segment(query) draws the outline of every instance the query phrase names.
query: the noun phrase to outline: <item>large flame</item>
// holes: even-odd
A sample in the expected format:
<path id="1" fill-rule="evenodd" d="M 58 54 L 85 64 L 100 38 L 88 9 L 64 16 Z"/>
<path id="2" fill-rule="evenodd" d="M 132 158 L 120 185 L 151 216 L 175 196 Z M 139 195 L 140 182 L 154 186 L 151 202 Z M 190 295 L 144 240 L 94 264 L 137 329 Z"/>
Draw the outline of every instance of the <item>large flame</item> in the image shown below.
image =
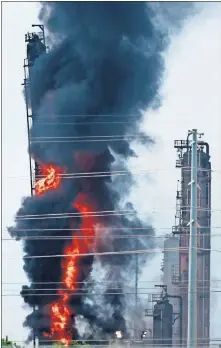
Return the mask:
<path id="1" fill-rule="evenodd" d="M 91 201 L 87 195 L 83 193 L 79 193 L 73 205 L 82 214 L 81 234 L 74 235 L 71 244 L 65 248 L 64 253 L 68 257 L 65 257 L 62 263 L 62 281 L 65 289 L 59 292 L 60 298 L 50 306 L 51 323 L 50 334 L 44 334 L 54 340 L 66 345 L 70 344 L 72 337 L 72 327 L 74 323 L 72 318 L 74 314 L 68 304 L 73 292 L 79 291 L 77 283 L 79 278 L 79 270 L 78 266 L 79 260 L 78 254 L 87 253 L 91 250 L 94 242 L 94 238 L 87 238 L 90 237 L 95 236 L 95 226 L 97 222 L 94 216 L 90 216 L 89 212 L 93 211 L 94 207 Z"/>
<path id="2" fill-rule="evenodd" d="M 51 189 L 56 189 L 60 186 L 61 180 L 61 176 L 60 176 L 63 172 L 60 168 L 53 165 L 50 165 L 46 166 L 41 166 L 41 170 L 43 178 L 37 181 L 35 185 L 35 191 L 37 195 L 41 195 L 45 193 L 47 191 Z"/>

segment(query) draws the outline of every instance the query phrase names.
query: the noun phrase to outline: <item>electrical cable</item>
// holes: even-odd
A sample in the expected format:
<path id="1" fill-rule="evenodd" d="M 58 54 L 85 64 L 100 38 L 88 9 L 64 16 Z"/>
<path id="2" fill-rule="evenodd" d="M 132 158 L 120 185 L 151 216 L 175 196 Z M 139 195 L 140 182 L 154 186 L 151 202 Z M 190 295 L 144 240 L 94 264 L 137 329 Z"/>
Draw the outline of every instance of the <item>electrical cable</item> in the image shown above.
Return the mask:
<path id="1" fill-rule="evenodd" d="M 57 176 L 64 178 L 62 179 L 69 178 L 74 178 L 95 177 L 111 176 L 126 175 L 138 175 L 147 173 L 152 174 L 158 171 L 168 171 L 172 169 L 166 168 L 159 169 L 161 168 L 157 169 L 152 169 L 154 170 L 146 169 L 141 169 L 133 171 L 134 170 L 120 170 L 96 172 L 80 172 L 62 173 L 58 173 Z M 204 172 L 221 173 L 221 171 L 217 170 L 213 170 L 207 169 L 201 168 L 203 169 L 198 169 L 199 172 Z M 26 179 L 26 178 L 30 179 L 30 177 L 28 176 L 20 176 L 22 177 L 16 176 L 9 176 L 11 177 L 7 177 L 7 179 L 16 178 L 22 178 Z M 37 175 L 36 174 L 35 179 L 42 179 L 46 177 L 42 175 Z M 183 169 L 190 169 L 190 167 L 183 167 Z"/>
<path id="2" fill-rule="evenodd" d="M 85 342 L 107 342 L 107 338 L 106 340 L 99 339 L 95 339 L 93 340 L 82 340 Z M 126 339 L 125 342 L 130 342 L 128 341 L 135 342 L 139 342 L 140 344 L 140 339 Z M 215 338 L 210 338 L 210 341 L 213 342 L 217 341 L 221 341 L 221 338 L 217 337 L 213 337 Z M 208 340 L 208 338 L 202 337 L 198 338 L 196 339 L 198 340 Z M 27 341 L 20 341 L 15 340 L 12 342 L 16 342 L 19 343 L 23 342 L 25 343 Z M 50 342 L 61 342 L 58 340 L 50 340 Z M 109 346 L 103 345 L 102 344 L 101 348 L 107 347 L 107 348 L 111 346 L 107 345 Z M 129 326 L 128 330 L 130 331 L 130 330 L 134 331 L 134 328 L 130 328 Z M 41 340 L 41 342 L 48 342 L 48 340 Z M 165 338 L 165 340 L 170 340 L 170 338 Z M 156 348 L 160 347 L 161 345 L 160 343 Z M 145 346 L 141 345 L 145 348 L 147 347 L 144 345 Z M 112 339 L 109 340 L 112 341 Z M 178 345 L 174 346 L 177 347 L 177 346 Z M 152 346 L 149 347 L 152 348 Z M 32 346 L 33 348 L 33 343 Z M 215 347 L 218 348 L 220 347 Z M 164 346 L 165 348 L 165 345 Z"/>
<path id="3" fill-rule="evenodd" d="M 21 257 L 24 259 L 36 259 L 51 258 L 72 257 L 70 256 L 77 257 L 98 256 L 119 255 L 140 254 L 154 253 L 159 252 L 166 251 L 170 252 L 179 251 L 187 251 L 190 249 L 187 247 L 182 247 L 178 248 L 158 248 L 152 249 L 134 250 L 122 251 L 102 252 L 92 252 L 88 253 L 68 254 L 61 254 L 45 255 L 25 256 Z M 206 251 L 221 252 L 221 249 L 201 248 L 194 248 L 195 250 L 200 251 Z M 18 257 L 14 256 L 10 256 L 12 257 L 4 257 L 4 259 L 18 259 Z"/>
<path id="4" fill-rule="evenodd" d="M 134 122 L 132 120 L 126 121 L 92 121 L 94 122 L 88 121 L 86 121 L 82 122 L 81 120 L 77 122 L 54 122 L 56 121 L 46 122 L 45 121 L 41 122 L 39 121 L 35 122 L 35 125 L 60 125 L 79 125 L 102 124 L 126 124 L 130 125 L 130 124 L 134 126 Z"/>
<path id="5" fill-rule="evenodd" d="M 87 295 L 91 296 L 95 296 L 118 295 L 124 295 L 122 296 L 129 295 L 134 295 L 137 293 L 135 292 L 128 293 L 120 292 L 116 293 L 118 292 L 98 293 L 78 293 L 72 292 L 74 293 L 68 293 L 69 295 L 74 296 L 87 296 Z M 51 293 L 49 294 L 24 294 L 24 297 L 35 296 L 63 296 L 63 294 L 61 293 Z M 17 296 L 21 297 L 21 294 L 3 294 L 0 296 L 4 297 L 8 296 L 12 297 Z M 138 295 L 149 295 L 149 292 L 144 292 L 142 293 L 138 293 Z M 213 290 L 215 291 L 210 291 L 213 293 L 221 293 L 221 290 Z M 191 293 L 197 293 L 197 291 L 195 291 Z"/>
<path id="6" fill-rule="evenodd" d="M 22 236 L 16 237 L 20 240 L 58 240 L 56 239 L 63 240 L 79 240 L 87 238 L 88 239 L 104 239 L 108 238 L 113 239 L 124 239 L 145 238 L 162 239 L 166 239 L 166 237 L 164 236 L 156 236 L 141 234 L 143 235 L 112 235 L 98 236 L 84 235 L 78 236 L 80 235 L 64 236 L 35 236 L 37 235 L 29 236 Z M 214 234 L 205 233 L 201 234 L 197 234 L 197 236 L 204 237 L 208 236 L 212 238 L 213 237 L 221 237 L 221 234 Z M 5 241 L 14 241 L 14 239 L 12 238 L 3 238 L 0 240 Z M 189 236 L 189 233 L 185 234 Z"/>
<path id="7" fill-rule="evenodd" d="M 138 215 L 138 213 L 136 212 L 127 213 L 113 212 L 114 213 L 104 214 L 97 214 L 99 213 L 93 214 L 84 214 L 76 213 L 76 215 L 73 213 L 64 213 L 60 215 L 54 215 L 53 217 L 53 214 L 46 216 L 42 216 L 34 217 L 36 216 L 28 217 L 23 217 L 17 216 L 15 217 L 15 221 L 35 220 L 39 220 L 56 219 L 61 219 L 78 218 L 84 216 L 84 218 L 97 217 L 125 216 L 129 216 Z M 150 211 L 152 212 L 139 213 L 139 215 L 154 214 L 158 213 L 156 212 L 158 211 Z M 221 213 L 221 210 L 212 210 L 209 212 L 217 212 Z M 201 210 L 204 211 L 208 211 L 206 210 Z M 188 210 L 187 210 L 185 211 L 190 211 Z"/>
<path id="8" fill-rule="evenodd" d="M 91 228 L 42 228 L 38 227 L 40 228 L 32 228 L 28 229 L 24 228 L 13 228 L 13 232 L 18 232 L 45 231 L 85 231 L 89 230 L 90 232 Z M 124 230 L 122 231 L 129 230 L 154 230 L 156 229 L 148 226 L 146 227 L 111 227 L 105 226 L 103 227 L 96 227 L 96 232 L 101 231 L 102 231 L 107 228 L 108 230 L 108 227 L 111 231 L 120 230 L 118 231 Z M 199 230 L 200 229 L 221 229 L 221 226 L 214 226 L 210 227 L 204 226 L 200 226 Z M 189 226 L 183 226 L 176 229 L 183 231 L 185 230 L 189 231 Z M 157 229 L 164 230 L 170 230 L 171 232 L 172 228 L 170 227 L 157 227 Z M 166 238 L 167 234 L 163 235 L 161 236 L 165 238 Z M 207 235 L 203 233 L 202 235 Z M 6 232 L 8 232 L 7 229 Z M 207 234 L 210 235 L 210 233 Z M 211 236 L 213 235 L 212 233 Z"/>
<path id="9" fill-rule="evenodd" d="M 145 115 L 141 115 L 121 114 L 68 114 L 70 115 L 66 114 L 62 115 L 63 114 L 54 114 L 53 112 L 53 117 L 59 118 L 70 117 L 84 118 L 87 117 L 114 117 L 123 118 L 131 117 L 133 118 L 142 117 Z M 35 116 L 36 120 L 39 116 L 39 118 L 51 118 L 51 115 L 47 114 L 42 114 Z"/>
<path id="10" fill-rule="evenodd" d="M 48 139 L 44 140 L 43 139 L 37 140 L 31 140 L 32 145 L 33 144 L 40 143 L 75 143 L 98 142 L 113 142 L 122 141 L 137 140 L 139 139 L 137 138 L 129 137 L 131 138 L 118 138 L 102 139 L 104 138 L 98 139 L 77 139 L 71 140 L 73 139 L 65 140 L 67 139 L 59 140 L 52 140 Z M 143 139 L 141 138 L 142 139 L 138 138 L 141 140 L 145 139 L 145 137 L 144 136 Z"/>
<path id="11" fill-rule="evenodd" d="M 139 212 L 131 210 L 114 210 L 92 211 L 88 211 L 85 213 L 78 212 L 66 213 L 60 213 L 38 214 L 32 214 L 18 215 L 16 216 L 16 220 L 20 220 L 48 218 L 71 217 L 75 216 L 80 217 L 82 216 L 87 217 L 105 216 L 120 215 L 128 215 L 145 214 L 156 213 L 157 211 L 155 208 L 153 211 L 145 212 Z M 197 208 L 198 211 L 213 212 L 221 212 L 221 209 L 212 209 L 212 210 L 208 208 Z M 189 206 L 181 206 L 182 210 L 185 209 L 188 211 L 193 207 Z M 163 209 L 163 211 L 171 210 L 176 209 L 176 207 L 172 207 L 167 209 Z"/>
<path id="12" fill-rule="evenodd" d="M 85 291 L 85 289 L 77 288 L 73 289 L 61 288 L 28 288 L 30 289 L 26 289 L 22 290 L 26 293 L 26 292 L 43 291 L 64 291 L 68 293 L 70 292 L 68 291 Z M 200 290 L 209 289 L 209 285 L 206 285 L 202 286 L 196 286 L 196 289 Z M 145 288 L 137 288 L 138 292 L 140 290 L 152 290 L 156 291 L 156 288 L 150 287 L 152 288 L 143 287 Z M 111 287 L 111 290 L 113 291 L 117 290 L 120 291 L 123 289 L 119 287 L 117 288 L 115 288 Z M 5 293 L 7 291 L 19 291 L 16 289 L 4 289 Z M 221 290 L 221 288 L 219 287 L 215 287 L 214 289 L 210 289 L 210 291 L 217 290 Z M 126 288 L 134 289 L 134 286 L 124 286 L 124 290 Z M 183 286 L 179 286 L 179 289 L 186 289 L 187 287 Z"/>
<path id="13" fill-rule="evenodd" d="M 86 139 L 94 139 L 107 138 L 107 139 L 111 138 L 115 138 L 132 137 L 141 137 L 150 138 L 146 135 L 144 135 L 137 133 L 139 134 L 116 135 L 89 135 L 71 136 L 42 136 L 32 137 L 33 140 L 38 139 Z"/>
<path id="14" fill-rule="evenodd" d="M 50 285 L 53 284 L 64 284 L 66 283 L 64 281 L 52 282 L 41 281 L 43 282 L 29 282 L 29 284 L 21 282 L 2 282 L 2 285 L 26 285 L 28 286 L 32 284 L 41 284 L 39 285 L 46 284 Z M 74 281 L 69 283 L 72 284 L 106 284 L 110 283 L 125 284 L 125 281 L 115 281 L 109 280 L 101 281 L 97 281 L 93 280 L 95 281 Z M 197 282 L 221 282 L 221 279 L 216 280 L 210 279 L 209 280 L 203 279 L 198 279 Z M 139 283 L 156 283 L 156 280 L 143 280 L 145 281 L 139 280 Z M 161 283 L 161 281 L 158 282 Z M 155 290 L 157 289 L 155 288 L 154 288 Z M 187 283 L 188 285 L 188 282 Z"/>

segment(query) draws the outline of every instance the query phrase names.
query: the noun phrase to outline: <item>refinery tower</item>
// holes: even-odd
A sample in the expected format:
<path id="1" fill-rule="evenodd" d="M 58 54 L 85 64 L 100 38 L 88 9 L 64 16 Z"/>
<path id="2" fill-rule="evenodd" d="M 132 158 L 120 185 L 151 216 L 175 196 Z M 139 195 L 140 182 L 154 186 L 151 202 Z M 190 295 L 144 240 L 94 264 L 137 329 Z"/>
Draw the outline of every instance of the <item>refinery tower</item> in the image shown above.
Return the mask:
<path id="1" fill-rule="evenodd" d="M 178 185 L 176 199 L 176 206 L 175 225 L 172 229 L 172 234 L 166 238 L 164 248 L 163 277 L 163 282 L 167 287 L 168 293 L 176 297 L 170 299 L 170 303 L 173 305 L 175 314 L 173 328 L 173 347 L 177 341 L 185 346 L 187 338 L 188 298 L 189 238 L 190 207 L 191 187 L 191 149 L 190 143 L 186 140 L 176 140 L 173 145 L 177 151 L 176 167 L 181 169 L 181 180 L 178 181 Z M 198 161 L 198 189 L 197 220 L 198 226 L 197 273 L 196 288 L 197 310 L 197 338 L 196 347 L 202 346 L 206 347 L 209 345 L 210 329 L 210 259 L 211 229 L 211 169 L 209 147 L 208 143 L 198 140 L 198 153 L 197 157 Z M 177 250 L 172 252 L 167 249 L 172 248 Z M 180 320 L 176 320 L 179 316 Z"/>
<path id="2" fill-rule="evenodd" d="M 26 106 L 27 120 L 28 131 L 29 149 L 30 149 L 30 130 L 35 119 L 37 108 L 37 101 L 33 97 L 33 93 L 31 93 L 30 81 L 31 77 L 31 70 L 34 65 L 37 58 L 42 54 L 46 52 L 45 40 L 44 31 L 44 25 L 33 25 L 33 27 L 38 27 L 41 31 L 37 33 L 27 33 L 25 36 L 25 41 L 27 44 L 27 57 L 24 61 L 24 76 L 25 74 L 24 82 L 24 86 Z M 33 161 L 30 154 L 30 150 L 29 150 L 30 172 L 30 176 L 31 194 L 34 194 L 35 190 L 35 186 L 36 178 L 40 177 L 40 168 L 37 162 Z"/>
<path id="3" fill-rule="evenodd" d="M 31 90 L 31 72 L 37 58 L 42 54 L 46 53 L 46 49 L 44 31 L 44 25 L 31 25 L 41 31 L 37 32 L 27 33 L 25 36 L 26 48 L 26 52 L 27 56 L 24 61 L 24 87 L 26 106 L 27 119 L 28 137 L 29 154 L 30 176 L 30 183 L 31 195 L 36 194 L 36 190 L 35 186 L 37 181 L 42 178 L 42 174 L 39 166 L 37 162 L 31 158 L 30 145 L 30 131 L 32 126 L 36 119 L 37 107 L 38 109 L 37 102 L 33 97 L 33 94 Z M 37 321 L 36 319 L 35 329 L 33 329 L 33 346 L 36 347 L 36 338 L 39 337 L 39 343 L 41 346 L 41 340 L 46 343 L 46 338 L 42 335 L 43 329 L 49 327 L 49 318 L 45 315 L 44 321 L 40 316 Z M 39 309 L 34 306 L 33 311 Z"/>

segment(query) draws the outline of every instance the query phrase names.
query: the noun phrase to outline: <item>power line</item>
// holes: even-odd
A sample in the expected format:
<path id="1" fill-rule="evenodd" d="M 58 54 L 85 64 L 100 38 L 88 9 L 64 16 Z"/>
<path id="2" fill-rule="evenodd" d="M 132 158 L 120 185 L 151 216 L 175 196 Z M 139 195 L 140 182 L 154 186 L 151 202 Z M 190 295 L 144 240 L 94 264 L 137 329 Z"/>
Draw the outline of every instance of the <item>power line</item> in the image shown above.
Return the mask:
<path id="1" fill-rule="evenodd" d="M 155 171 L 166 170 L 168 169 L 161 169 L 150 171 L 152 170 L 146 169 L 139 169 L 141 170 L 133 171 L 125 170 L 113 171 L 93 172 L 80 172 L 64 173 L 62 174 L 58 173 L 57 176 L 61 177 L 64 179 L 68 178 L 72 178 L 90 177 L 98 177 L 107 176 L 124 175 L 133 174 L 150 173 L 154 173 Z M 36 175 L 35 178 L 37 179 L 41 179 L 46 177 L 42 175 L 41 175 Z M 10 178 L 17 178 L 17 176 L 12 176 L 14 177 L 7 177 Z M 29 176 L 24 177 L 24 176 L 20 178 L 29 178 Z"/>
<path id="2" fill-rule="evenodd" d="M 85 239 L 104 239 L 104 236 L 91 236 L 84 235 L 80 236 L 37 236 L 19 237 L 19 239 L 24 240 L 57 240 L 55 239 L 64 240 L 80 239 L 78 240 Z M 111 236 L 105 236 L 106 239 L 106 237 L 108 238 L 124 239 L 143 238 L 149 237 L 150 238 L 154 237 L 150 235 L 146 235 L 130 236 L 118 236 L 113 235 Z M 2 241 L 15 241 L 11 238 L 2 238 Z M 161 239 L 166 237 L 157 237 L 155 236 L 156 239 L 157 238 Z"/>
<path id="3" fill-rule="evenodd" d="M 79 240 L 87 238 L 88 239 L 104 239 L 108 238 L 112 239 L 126 239 L 143 238 L 164 239 L 168 236 L 163 235 L 161 236 L 147 235 L 143 234 L 141 235 L 114 235 L 98 236 L 84 235 L 78 236 L 80 235 L 64 236 L 22 236 L 18 238 L 21 240 L 70 240 L 75 239 Z M 214 234 L 212 235 L 208 233 L 204 233 L 202 234 L 197 234 L 197 236 L 204 237 L 204 236 L 217 237 L 221 237 L 221 234 Z M 3 238 L 0 240 L 5 241 L 14 241 L 14 239 L 12 238 Z M 185 235 L 190 235 L 188 234 L 187 234 Z"/>
<path id="4" fill-rule="evenodd" d="M 130 170 L 109 171 L 95 172 L 79 172 L 63 173 L 59 173 L 56 175 L 64 179 L 80 178 L 89 177 L 103 177 L 110 176 L 127 175 L 131 175 L 131 174 L 135 175 L 139 175 L 147 173 L 151 174 L 157 171 L 168 171 L 172 169 L 166 168 L 157 168 L 159 169 L 148 170 L 150 169 Z M 201 168 L 202 169 L 198 169 L 198 172 L 210 172 L 221 173 L 221 171 L 217 170 L 213 170 Z M 9 179 L 14 178 L 29 178 L 29 176 L 20 176 L 22 177 L 16 176 L 10 176 Z M 46 177 L 42 175 L 41 175 L 36 175 L 35 178 L 37 179 L 41 179 Z M 183 169 L 190 169 L 190 167 L 183 167 Z"/>
<path id="5" fill-rule="evenodd" d="M 43 291 L 55 291 L 53 290 L 60 291 L 64 291 L 68 293 L 74 289 L 60 288 L 30 288 L 28 289 L 23 289 L 22 291 L 26 292 Z M 142 288 L 138 287 L 138 291 L 141 290 L 152 290 L 156 291 L 156 288 L 152 287 L 151 288 L 145 287 Z M 203 289 L 208 289 L 209 287 L 209 285 L 206 285 L 202 286 L 196 286 L 196 289 L 202 290 Z M 123 289 L 120 287 L 115 288 L 111 287 L 111 290 L 113 291 L 117 290 L 120 291 Z M 5 293 L 7 291 L 19 291 L 16 289 L 4 289 Z M 133 286 L 124 286 L 123 288 L 133 289 L 135 287 Z M 214 289 L 210 289 L 210 291 L 217 290 L 221 290 L 221 288 L 219 287 L 215 287 Z M 84 292 L 85 290 L 86 289 L 76 288 L 74 290 L 77 291 L 79 290 Z M 179 286 L 179 289 L 187 289 L 187 286 Z"/>
<path id="6" fill-rule="evenodd" d="M 187 251 L 190 249 L 187 247 L 182 247 L 178 248 L 158 248 L 152 249 L 134 250 L 124 251 L 104 252 L 95 252 L 89 253 L 69 254 L 63 254 L 45 255 L 25 256 L 21 257 L 24 259 L 34 259 L 53 258 L 70 257 L 72 256 L 77 257 L 98 256 L 119 255 L 140 254 L 154 253 L 159 252 L 166 251 L 170 252 L 179 251 Z M 206 251 L 221 252 L 221 249 L 200 248 L 196 248 L 196 250 L 201 251 Z M 4 259 L 18 259 L 18 257 L 4 257 Z"/>
<path id="7" fill-rule="evenodd" d="M 69 125 L 78 125 L 101 124 L 123 124 L 134 125 L 134 122 L 129 120 L 130 121 L 96 121 L 90 122 L 92 121 L 76 122 L 53 122 L 55 121 L 47 122 L 39 122 L 41 121 L 35 122 L 35 125 Z"/>
<path id="8" fill-rule="evenodd" d="M 138 215 L 155 214 L 158 212 L 156 211 L 145 212 L 139 213 L 135 212 L 125 213 L 115 212 L 113 211 L 112 213 L 106 214 L 103 213 L 99 214 L 98 213 L 94 214 L 69 213 L 64 213 L 59 215 L 55 215 L 51 214 L 52 215 L 39 216 L 35 216 L 25 217 L 16 216 L 15 219 L 16 221 L 35 220 L 57 219 L 63 219 L 76 218 L 84 216 L 84 218 L 97 217 L 125 216 Z M 206 210 L 202 209 L 202 211 L 209 212 L 217 212 L 221 213 L 221 210 Z M 148 227 L 152 229 L 154 228 L 150 227 Z M 185 210 L 188 211 L 190 210 Z"/>
<path id="9" fill-rule="evenodd" d="M 98 339 L 94 340 L 80 340 L 86 343 L 92 343 L 92 347 L 94 347 L 92 342 L 99 342 L 99 344 L 103 344 L 100 346 L 103 348 L 110 348 L 110 344 L 106 345 L 106 341 L 114 343 L 112 341 L 116 339 L 110 338 L 111 339 L 102 340 Z M 210 343 L 210 348 L 220 348 L 217 346 L 217 342 L 221 342 L 221 338 L 210 338 L 209 340 L 211 344 Z M 129 339 L 123 339 L 123 342 L 132 343 L 140 343 L 140 339 L 135 339 L 131 338 Z M 146 343 L 141 345 L 145 348 L 149 346 L 149 342 L 152 342 L 152 337 L 146 337 L 144 342 L 148 342 L 146 346 Z M 15 343 L 26 343 L 25 347 L 29 347 L 29 345 L 27 345 L 26 341 L 13 340 L 12 342 Z M 176 348 L 183 347 L 185 346 L 181 346 L 177 338 L 173 341 L 177 341 L 178 342 L 174 345 Z M 200 340 L 205 340 L 207 343 L 208 338 L 202 337 L 201 338 L 197 338 L 196 343 Z M 157 348 L 164 347 L 165 347 L 165 344 L 157 344 Z M 128 327 L 128 332 L 133 331 L 134 331 L 134 328 L 133 328 Z M 40 340 L 41 343 L 48 343 L 48 340 Z M 60 344 L 60 340 L 50 340 L 50 342 L 59 342 Z M 49 348 L 52 346 L 44 344 L 44 348 Z M 2 347 L 9 347 L 6 345 L 2 344 Z M 30 347 L 34 347 L 32 343 L 30 343 Z M 204 348 L 204 345 L 200 347 Z M 167 338 L 163 339 L 166 340 L 166 339 Z M 97 345 L 94 346 L 97 347 Z"/>
<path id="10" fill-rule="evenodd" d="M 98 142 L 116 142 L 121 141 L 138 140 L 138 139 L 143 140 L 147 138 L 145 137 L 126 137 L 128 138 L 123 137 L 119 138 L 112 138 L 88 139 L 73 139 L 65 140 L 67 139 L 59 140 L 48 139 L 42 140 L 31 140 L 31 143 L 73 143 Z"/>
<path id="11" fill-rule="evenodd" d="M 91 344 L 90 348 L 96 347 L 96 348 L 100 346 L 100 344 L 102 348 L 110 348 L 110 344 L 114 342 L 117 338 L 108 338 L 110 339 L 102 340 L 77 340 L 85 343 L 83 344 Z M 140 343 L 140 340 L 136 338 L 132 338 L 128 339 L 123 339 L 123 343 L 124 342 L 131 344 Z M 219 348 L 219 346 L 217 346 L 217 341 L 218 342 L 221 342 L 221 339 L 214 340 L 214 341 L 210 339 L 210 343 L 210 348 Z M 152 342 L 152 338 L 148 337 L 145 337 L 145 342 L 147 342 L 147 344 L 142 344 L 142 348 L 143 346 L 145 348 L 149 346 L 150 342 Z M 11 341 L 14 343 L 26 343 L 25 347 L 27 348 L 29 347 L 33 347 L 33 344 L 27 345 L 28 344 L 24 341 Z M 184 347 L 182 344 L 182 347 L 178 341 L 175 345 L 173 346 L 177 348 Z M 166 344 L 157 344 L 157 348 L 164 348 Z M 51 348 L 51 345 L 44 344 L 44 348 Z M 198 338 L 197 341 L 205 340 L 207 342 L 205 337 L 201 338 Z M 58 342 L 60 343 L 62 341 L 56 340 L 50 340 L 50 342 Z M 48 340 L 40 340 L 41 343 L 47 342 L 48 344 Z M 205 346 L 200 343 L 200 348 L 205 348 Z M 132 328 L 128 328 L 129 332 L 135 330 Z M 6 345 L 2 344 L 2 347 L 9 347 Z M 107 340 L 110 343 L 106 344 Z M 99 345 L 96 344 L 96 342 L 99 342 Z M 216 342 L 216 343 L 211 343 L 211 342 Z M 93 343 L 94 341 L 95 345 Z M 75 346 L 78 347 L 78 346 L 79 345 Z"/>
<path id="12" fill-rule="evenodd" d="M 118 295 L 123 295 L 121 296 L 130 295 L 135 295 L 135 292 L 126 293 L 124 292 L 118 292 L 93 293 L 92 292 L 88 293 L 78 293 L 72 292 L 74 293 L 68 293 L 69 295 L 74 296 L 87 296 L 87 295 L 91 296 L 95 296 Z M 24 294 L 25 298 L 27 296 L 35 297 L 33 296 L 63 296 L 63 294 L 57 293 L 51 293 L 49 294 Z M 17 296 L 21 297 L 21 294 L 2 294 L 1 296 L 5 297 L 8 296 L 12 297 Z M 138 293 L 138 295 L 149 295 L 149 292 L 141 292 L 143 293 Z M 210 292 L 215 293 L 221 293 L 221 290 L 213 290 Z M 197 293 L 197 291 L 192 292 L 195 293 Z"/>
<path id="13" fill-rule="evenodd" d="M 109 117 L 126 118 L 130 117 L 135 118 L 142 117 L 145 115 L 140 115 L 122 114 L 67 114 L 61 115 L 63 114 L 57 114 L 53 113 L 53 117 L 59 118 L 70 117 L 84 118 L 87 117 Z M 38 117 L 41 118 L 51 118 L 52 116 L 48 114 L 41 114 L 34 117 L 32 118 L 37 119 Z"/>
<path id="14" fill-rule="evenodd" d="M 18 232 L 45 231 L 89 231 L 92 229 L 90 228 L 42 228 L 38 227 L 40 228 L 29 228 L 31 229 L 23 228 L 13 228 L 13 232 Z M 110 227 L 111 231 L 121 231 L 130 230 L 145 230 L 152 229 L 156 229 L 150 226 L 146 226 L 148 227 Z M 221 226 L 211 226 L 213 227 L 207 226 L 200 226 L 200 229 L 221 229 Z M 178 230 L 184 231 L 185 230 L 189 231 L 189 226 L 180 226 L 182 227 L 178 227 Z M 105 226 L 101 228 L 100 227 L 96 227 L 96 232 L 101 231 L 102 231 L 106 228 L 110 228 L 107 226 Z M 157 227 L 157 229 L 164 230 L 170 230 L 171 232 L 172 228 L 170 227 Z M 167 237 L 168 235 L 166 234 L 161 236 Z M 206 236 L 206 233 L 201 234 Z M 213 235 L 215 234 L 211 234 L 211 236 Z M 210 235 L 210 233 L 207 234 Z"/>
<path id="15" fill-rule="evenodd" d="M 53 284 L 65 284 L 65 282 L 63 281 L 49 282 L 44 281 L 40 282 L 31 282 L 27 283 L 21 282 L 2 282 L 2 285 L 31 285 L 36 284 L 34 285 L 41 284 L 39 285 L 46 284 L 50 285 Z M 110 283 L 110 284 L 114 283 L 121 284 L 125 284 L 125 281 L 115 281 L 109 280 L 97 281 L 93 280 L 95 281 L 73 281 L 69 283 L 74 284 L 106 284 Z M 207 279 L 209 280 L 204 279 L 200 279 L 196 281 L 199 282 L 221 282 L 221 279 L 214 280 L 212 279 Z M 139 283 L 154 283 L 155 285 L 156 281 L 154 280 L 139 280 Z M 154 288 L 155 290 L 157 289 L 155 288 Z"/>
<path id="16" fill-rule="evenodd" d="M 39 219 L 37 218 L 49 218 L 70 217 L 77 216 L 82 217 L 80 216 L 89 217 L 119 215 L 128 215 L 145 214 L 156 213 L 156 209 L 152 210 L 154 211 L 144 212 L 139 212 L 131 210 L 114 210 L 94 211 L 87 211 L 86 213 L 76 212 L 59 213 L 39 214 L 33 214 L 17 215 L 15 220 Z M 198 212 L 199 211 L 212 212 L 221 212 L 221 209 L 215 209 L 205 208 L 201 208 L 197 207 Z M 190 206 L 181 206 L 182 210 L 186 209 L 187 212 L 192 207 Z M 163 209 L 163 211 L 176 209 L 175 208 L 177 207 L 172 207 L 167 209 Z"/>
<path id="17" fill-rule="evenodd" d="M 115 138 L 132 137 L 142 137 L 149 138 L 146 134 L 143 135 L 139 133 L 135 134 L 119 135 L 87 135 L 69 136 L 40 136 L 32 137 L 32 139 L 86 139 L 90 139 L 111 138 Z"/>

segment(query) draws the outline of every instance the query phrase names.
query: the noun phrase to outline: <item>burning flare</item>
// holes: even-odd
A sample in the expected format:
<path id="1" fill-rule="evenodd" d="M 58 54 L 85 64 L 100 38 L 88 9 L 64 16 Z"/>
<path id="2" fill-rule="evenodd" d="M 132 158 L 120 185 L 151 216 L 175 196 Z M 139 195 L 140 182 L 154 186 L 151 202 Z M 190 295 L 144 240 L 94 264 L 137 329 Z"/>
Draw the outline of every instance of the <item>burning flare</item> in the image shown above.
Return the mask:
<path id="1" fill-rule="evenodd" d="M 46 166 L 41 166 L 41 171 L 43 176 L 45 176 L 45 177 L 37 181 L 35 185 L 35 189 L 36 195 L 41 195 L 45 193 L 47 191 L 51 189 L 56 189 L 60 186 L 61 180 L 61 176 L 62 172 L 60 168 L 56 167 L 53 165 L 50 165 Z"/>
<path id="2" fill-rule="evenodd" d="M 68 304 L 69 301 L 74 291 L 79 291 L 78 287 L 79 271 L 78 267 L 79 257 L 76 255 L 83 253 L 88 253 L 91 249 L 94 243 L 94 238 L 90 238 L 95 236 L 95 226 L 97 223 L 95 216 L 90 216 L 89 212 L 93 211 L 93 207 L 89 197 L 87 197 L 86 194 L 81 192 L 78 195 L 73 205 L 79 210 L 82 215 L 81 235 L 74 235 L 71 244 L 66 247 L 63 253 L 68 256 L 63 259 L 62 266 L 63 271 L 62 282 L 64 285 L 64 290 L 59 291 L 60 296 L 59 300 L 52 304 L 50 309 L 51 321 L 50 335 L 45 333 L 45 336 L 49 337 L 54 340 L 67 345 L 72 341 L 72 327 L 74 324 L 72 311 Z"/>

